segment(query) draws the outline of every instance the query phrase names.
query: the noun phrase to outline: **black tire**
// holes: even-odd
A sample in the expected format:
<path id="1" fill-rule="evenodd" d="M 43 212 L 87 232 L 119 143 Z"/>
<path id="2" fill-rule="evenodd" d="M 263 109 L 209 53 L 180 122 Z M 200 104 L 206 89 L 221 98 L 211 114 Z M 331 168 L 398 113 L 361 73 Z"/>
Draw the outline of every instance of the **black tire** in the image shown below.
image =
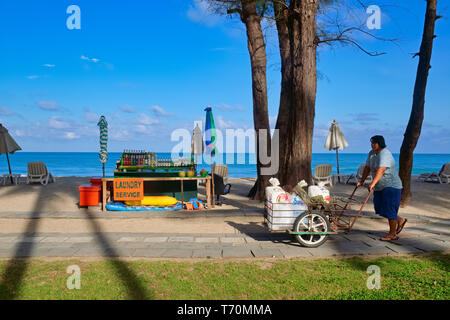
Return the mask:
<path id="1" fill-rule="evenodd" d="M 304 232 L 311 231 L 309 227 L 309 222 L 313 219 L 313 232 L 330 232 L 331 229 L 329 221 L 323 213 L 319 211 L 305 211 L 304 213 L 300 214 L 297 218 L 294 223 L 294 232 Z M 325 243 L 328 238 L 328 234 L 326 235 L 294 235 L 297 242 L 301 245 L 305 247 L 313 248 L 318 247 Z M 314 227 L 316 223 L 319 226 Z"/>

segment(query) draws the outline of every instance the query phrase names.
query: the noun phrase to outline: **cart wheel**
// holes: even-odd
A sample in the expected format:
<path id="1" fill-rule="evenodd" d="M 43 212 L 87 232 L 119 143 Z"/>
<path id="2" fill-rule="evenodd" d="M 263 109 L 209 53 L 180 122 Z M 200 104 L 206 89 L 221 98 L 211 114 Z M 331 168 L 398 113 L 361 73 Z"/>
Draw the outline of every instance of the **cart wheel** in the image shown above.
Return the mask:
<path id="1" fill-rule="evenodd" d="M 298 216 L 294 223 L 294 232 L 328 232 L 331 230 L 329 221 L 324 214 L 318 211 L 306 211 Z M 327 241 L 328 235 L 295 235 L 296 240 L 303 246 L 312 248 L 320 246 Z"/>

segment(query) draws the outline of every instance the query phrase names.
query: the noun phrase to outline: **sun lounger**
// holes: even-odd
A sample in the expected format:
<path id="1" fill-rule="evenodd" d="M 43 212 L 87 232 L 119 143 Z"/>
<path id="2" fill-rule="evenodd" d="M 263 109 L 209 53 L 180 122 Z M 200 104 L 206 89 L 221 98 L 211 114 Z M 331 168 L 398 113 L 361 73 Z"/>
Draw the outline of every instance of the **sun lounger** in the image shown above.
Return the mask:
<path id="1" fill-rule="evenodd" d="M 20 177 L 20 174 L 3 174 L 2 179 L 2 184 L 5 185 L 6 185 L 6 183 L 12 180 L 13 182 L 13 184 L 17 185 Z"/>
<path id="2" fill-rule="evenodd" d="M 214 164 L 214 174 L 219 176 L 222 177 L 223 181 L 223 182 L 226 186 L 228 183 L 228 179 L 229 169 L 227 165 L 220 164 L 216 164 L 215 166 Z M 206 185 L 205 180 L 200 180 L 200 185 L 204 186 Z"/>
<path id="3" fill-rule="evenodd" d="M 37 161 L 39 162 L 30 162 L 28 163 L 28 167 L 27 184 L 29 184 L 34 182 L 38 182 L 42 184 L 43 185 L 47 185 L 49 181 L 50 182 L 56 182 L 56 180 L 52 175 L 52 174 L 48 172 L 46 165 L 42 162 Z"/>
<path id="4" fill-rule="evenodd" d="M 445 183 L 449 184 L 450 182 L 450 163 L 445 163 L 442 167 L 439 173 L 433 172 L 435 173 L 424 173 L 420 175 L 417 179 L 417 181 L 430 182 L 434 182 Z"/>
<path id="5" fill-rule="evenodd" d="M 358 183 L 362 178 L 366 164 L 361 164 L 356 174 L 357 175 L 351 174 L 347 181 L 347 183 Z M 369 174 L 366 178 L 364 182 L 364 184 L 369 184 L 373 181 L 373 177 Z"/>
<path id="6" fill-rule="evenodd" d="M 320 182 L 325 182 L 325 184 L 330 184 L 328 185 L 332 186 L 332 181 L 331 176 L 332 166 L 329 164 L 318 164 L 315 168 L 313 178 L 313 183 L 316 184 Z"/>

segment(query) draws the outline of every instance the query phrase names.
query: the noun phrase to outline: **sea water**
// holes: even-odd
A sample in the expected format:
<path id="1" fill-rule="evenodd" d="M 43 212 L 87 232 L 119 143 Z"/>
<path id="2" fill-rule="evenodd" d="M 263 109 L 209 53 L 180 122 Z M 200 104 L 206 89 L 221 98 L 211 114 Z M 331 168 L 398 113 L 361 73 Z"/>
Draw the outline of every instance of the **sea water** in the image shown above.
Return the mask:
<path id="1" fill-rule="evenodd" d="M 47 152 L 43 153 L 35 152 L 23 152 L 19 151 L 12 155 L 9 155 L 12 172 L 16 174 L 27 174 L 27 163 L 33 161 L 41 161 L 45 163 L 51 173 L 56 176 L 82 176 L 97 177 L 102 175 L 102 165 L 99 161 L 99 156 L 97 152 L 85 153 L 69 153 Z M 254 154 L 218 154 L 214 159 L 215 163 L 223 163 L 229 165 L 229 177 L 256 177 L 256 163 Z M 428 172 L 439 172 L 443 164 L 450 162 L 450 154 L 415 154 L 412 174 L 417 175 Z M 341 174 L 347 174 L 356 173 L 360 165 L 365 162 L 368 154 L 360 153 L 343 153 L 339 153 L 339 166 Z M 333 174 L 337 172 L 336 155 L 333 151 L 329 153 L 313 153 L 312 158 L 312 171 L 317 164 L 331 164 L 333 167 Z M 112 176 L 115 168 L 116 162 L 121 157 L 121 153 L 112 152 L 108 154 L 108 160 L 105 166 L 106 176 Z M 206 157 L 203 159 L 199 159 L 198 171 L 205 169 L 210 173 L 211 167 L 210 157 Z M 4 154 L 0 156 L 0 175 L 8 172 L 8 168 L 6 156 Z M 171 158 L 171 153 L 157 153 L 157 158 Z M 393 154 L 398 170 L 398 154 Z"/>

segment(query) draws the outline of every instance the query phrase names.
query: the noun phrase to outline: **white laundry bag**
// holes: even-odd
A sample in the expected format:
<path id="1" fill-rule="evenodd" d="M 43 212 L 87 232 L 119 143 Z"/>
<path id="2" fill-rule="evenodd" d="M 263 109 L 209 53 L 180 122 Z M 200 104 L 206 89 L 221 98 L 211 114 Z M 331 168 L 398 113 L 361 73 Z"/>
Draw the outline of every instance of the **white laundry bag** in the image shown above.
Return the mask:
<path id="1" fill-rule="evenodd" d="M 329 190 L 325 187 L 323 182 L 319 182 L 317 186 L 313 185 L 309 186 L 308 189 L 308 195 L 309 197 L 322 196 L 325 202 L 328 203 L 330 202 L 330 194 Z"/>

